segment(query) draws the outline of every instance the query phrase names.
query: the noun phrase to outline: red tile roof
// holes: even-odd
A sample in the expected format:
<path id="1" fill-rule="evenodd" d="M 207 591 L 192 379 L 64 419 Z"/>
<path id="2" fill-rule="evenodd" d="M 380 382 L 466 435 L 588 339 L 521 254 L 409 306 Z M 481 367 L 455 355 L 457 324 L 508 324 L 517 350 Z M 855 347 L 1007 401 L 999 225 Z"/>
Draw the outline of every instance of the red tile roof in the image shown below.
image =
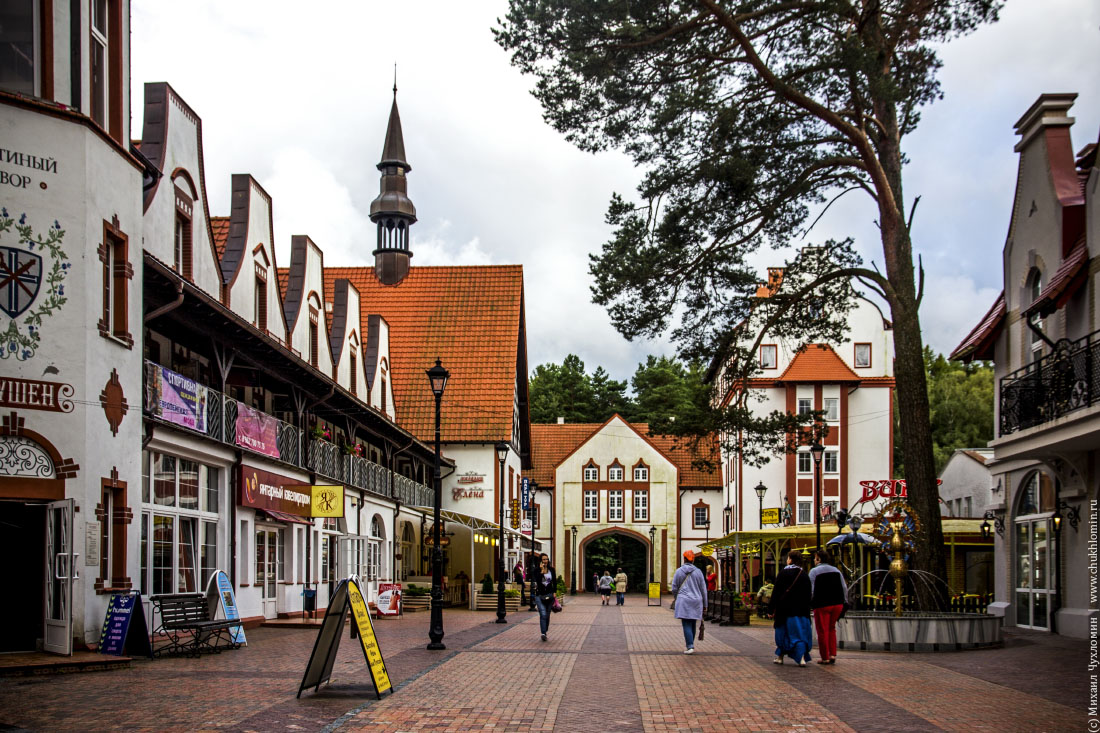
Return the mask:
<path id="1" fill-rule="evenodd" d="M 564 424 L 531 424 L 532 467 L 526 475 L 538 482 L 541 487 L 548 488 L 555 484 L 554 469 L 580 446 L 608 423 L 568 423 Z M 720 455 L 717 437 L 704 440 L 700 452 L 695 452 L 681 439 L 670 436 L 650 435 L 648 423 L 628 423 L 656 449 L 668 458 L 679 469 L 679 482 L 681 487 L 721 488 L 722 483 L 719 469 Z M 695 468 L 692 464 L 696 457 L 709 460 L 714 467 L 713 472 Z"/>
<path id="2" fill-rule="evenodd" d="M 523 331 L 523 266 L 412 267 L 403 281 L 393 286 L 382 285 L 371 267 L 325 267 L 325 302 L 332 302 L 335 279 L 347 279 L 360 292 L 361 323 L 365 324 L 369 314 L 380 314 L 390 326 L 390 356 L 394 405 L 399 423 L 423 440 L 434 440 L 434 401 L 425 372 L 439 358 L 451 374 L 442 401 L 442 440 L 453 442 L 492 442 L 511 439 L 516 376 L 525 377 L 526 346 Z"/>
<path id="3" fill-rule="evenodd" d="M 213 239 L 213 243 L 218 257 L 219 263 L 224 255 L 228 238 L 230 226 L 230 217 L 226 216 L 213 216 L 209 219 Z"/>
<path id="4" fill-rule="evenodd" d="M 861 379 L 836 353 L 829 344 L 810 344 L 797 354 L 777 381 L 782 382 L 839 382 L 860 381 Z"/>
<path id="5" fill-rule="evenodd" d="M 990 309 L 979 323 L 950 355 L 949 359 L 955 360 L 988 359 L 992 358 L 992 347 L 1004 322 L 1007 307 L 1003 290 Z"/>

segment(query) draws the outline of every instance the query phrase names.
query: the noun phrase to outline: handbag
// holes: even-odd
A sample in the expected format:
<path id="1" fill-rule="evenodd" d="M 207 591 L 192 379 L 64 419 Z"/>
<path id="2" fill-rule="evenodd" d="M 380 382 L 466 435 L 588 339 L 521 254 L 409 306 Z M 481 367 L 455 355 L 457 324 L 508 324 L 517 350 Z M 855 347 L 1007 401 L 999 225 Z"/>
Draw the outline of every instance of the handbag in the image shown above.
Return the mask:
<path id="1" fill-rule="evenodd" d="M 562 607 L 559 599 L 555 596 L 551 608 L 551 612 L 557 613 L 562 611 Z"/>
<path id="2" fill-rule="evenodd" d="M 698 639 L 701 641 L 704 639 L 705 629 L 705 620 L 700 620 Z"/>

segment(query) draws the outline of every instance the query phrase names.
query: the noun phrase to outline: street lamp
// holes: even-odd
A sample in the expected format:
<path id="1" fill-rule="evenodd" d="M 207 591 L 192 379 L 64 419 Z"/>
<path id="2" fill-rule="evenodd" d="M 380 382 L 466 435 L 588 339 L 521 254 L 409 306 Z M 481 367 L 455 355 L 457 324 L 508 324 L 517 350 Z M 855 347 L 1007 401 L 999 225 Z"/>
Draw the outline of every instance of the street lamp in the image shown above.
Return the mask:
<path id="1" fill-rule="evenodd" d="M 576 595 L 576 568 L 577 556 L 576 552 L 577 536 L 578 529 L 576 525 L 571 526 L 572 542 L 571 582 L 570 587 L 570 595 Z"/>
<path id="2" fill-rule="evenodd" d="M 762 520 L 763 501 L 768 488 L 760 481 L 754 490 L 758 497 L 759 503 L 759 507 L 760 529 L 763 529 L 763 518 Z"/>
<path id="3" fill-rule="evenodd" d="M 815 467 L 814 488 L 814 501 L 816 533 L 816 548 L 822 548 L 821 537 L 821 463 L 825 448 L 823 445 L 816 441 L 810 448 Z"/>
<path id="4" fill-rule="evenodd" d="M 498 517 L 499 535 L 499 541 L 497 551 L 497 576 L 498 580 L 497 597 L 497 613 L 496 624 L 506 623 L 504 566 L 504 511 L 505 477 L 504 468 L 509 450 L 509 444 L 502 441 L 496 445 L 496 452 L 500 468 L 499 513 Z"/>
<path id="5" fill-rule="evenodd" d="M 654 583 L 654 559 L 655 555 L 654 551 L 654 547 L 656 532 L 656 527 L 651 525 L 649 530 L 650 544 L 650 563 L 649 582 Z"/>
<path id="6" fill-rule="evenodd" d="M 435 400 L 435 444 L 434 481 L 434 510 L 431 605 L 429 632 L 430 642 L 426 648 L 430 650 L 442 650 L 447 648 L 442 642 L 444 636 L 442 612 L 442 578 L 441 519 L 442 488 L 441 481 L 441 447 L 440 443 L 441 401 L 450 374 L 442 365 L 438 357 L 434 366 L 426 371 Z"/>

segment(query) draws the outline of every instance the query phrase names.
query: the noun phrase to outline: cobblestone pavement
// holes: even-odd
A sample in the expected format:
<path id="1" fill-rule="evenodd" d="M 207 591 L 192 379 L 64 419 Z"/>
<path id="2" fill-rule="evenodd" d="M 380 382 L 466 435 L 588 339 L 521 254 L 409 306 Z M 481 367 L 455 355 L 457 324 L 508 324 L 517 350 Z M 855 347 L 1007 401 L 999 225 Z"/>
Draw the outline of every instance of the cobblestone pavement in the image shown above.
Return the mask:
<path id="1" fill-rule="evenodd" d="M 1087 698 L 1086 643 L 1042 634 L 1008 632 L 1004 649 L 919 655 L 843 652 L 835 666 L 773 666 L 770 622 L 740 628 L 709 625 L 693 656 L 684 655 L 681 630 L 666 606 L 647 608 L 644 596 L 630 596 L 625 607 L 601 606 L 597 599 L 585 595 L 568 598 L 564 612 L 552 617 L 548 642 L 540 641 L 537 614 L 522 610 L 509 616 L 507 626 L 493 623 L 494 613 L 446 610 L 446 652 L 426 651 L 428 613 L 376 621 L 377 634 L 396 692 L 376 700 L 358 643 L 344 636 L 333 670 L 332 684 L 295 698 L 317 632 L 313 629 L 250 629 L 248 647 L 195 659 L 135 660 L 131 669 L 0 679 L 0 730 L 313 731 L 699 731 L 1086 731 Z"/>

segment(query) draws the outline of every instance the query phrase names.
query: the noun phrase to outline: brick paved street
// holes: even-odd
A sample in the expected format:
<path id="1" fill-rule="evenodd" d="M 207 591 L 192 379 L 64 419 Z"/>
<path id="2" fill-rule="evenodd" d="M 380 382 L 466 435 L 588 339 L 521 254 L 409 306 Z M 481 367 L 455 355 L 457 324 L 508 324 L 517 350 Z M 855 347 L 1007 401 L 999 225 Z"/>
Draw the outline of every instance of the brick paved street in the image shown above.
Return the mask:
<path id="1" fill-rule="evenodd" d="M 1041 634 L 1008 634 L 1004 649 L 930 655 L 842 652 L 835 667 L 772 665 L 771 624 L 723 628 L 710 624 L 693 657 L 682 654 L 682 633 L 667 607 L 647 608 L 643 596 L 629 597 L 626 607 L 602 606 L 588 595 L 567 599 L 565 611 L 552 617 L 548 643 L 539 640 L 537 615 L 524 610 L 510 616 L 508 625 L 493 624 L 494 614 L 449 609 L 445 614 L 447 652 L 427 652 L 427 612 L 375 623 L 396 692 L 376 702 L 358 644 L 344 636 L 329 687 L 294 698 L 316 634 L 313 629 L 250 629 L 248 648 L 195 659 L 135 660 L 131 669 L 0 679 L 0 729 L 53 730 L 398 731 L 734 731 L 1062 731 L 1086 729 L 1085 644 Z"/>

